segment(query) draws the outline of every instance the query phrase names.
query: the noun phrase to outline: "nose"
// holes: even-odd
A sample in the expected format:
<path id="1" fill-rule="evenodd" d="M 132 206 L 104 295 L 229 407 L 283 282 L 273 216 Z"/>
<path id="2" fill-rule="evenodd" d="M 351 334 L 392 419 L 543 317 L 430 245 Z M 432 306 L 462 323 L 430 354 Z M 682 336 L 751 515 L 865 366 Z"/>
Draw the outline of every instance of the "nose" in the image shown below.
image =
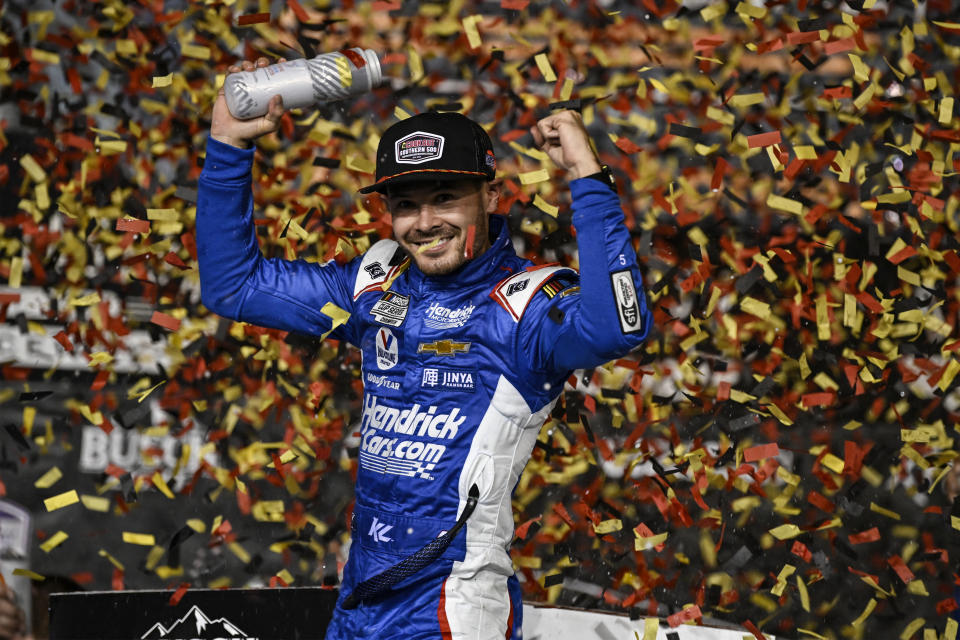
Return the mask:
<path id="1" fill-rule="evenodd" d="M 440 224 L 436 209 L 431 204 L 423 203 L 418 208 L 416 220 L 416 228 L 420 231 L 424 231 L 432 229 Z"/>

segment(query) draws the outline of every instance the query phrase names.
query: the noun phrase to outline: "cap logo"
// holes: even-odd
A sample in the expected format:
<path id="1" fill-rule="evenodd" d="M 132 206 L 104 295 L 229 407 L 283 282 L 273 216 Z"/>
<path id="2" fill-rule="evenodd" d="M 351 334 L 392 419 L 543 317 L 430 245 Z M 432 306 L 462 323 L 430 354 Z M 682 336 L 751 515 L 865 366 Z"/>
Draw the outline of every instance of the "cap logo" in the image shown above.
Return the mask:
<path id="1" fill-rule="evenodd" d="M 418 164 L 438 159 L 442 156 L 445 138 L 441 136 L 424 132 L 416 131 L 401 138 L 395 142 L 395 157 L 397 163 L 412 164 Z"/>

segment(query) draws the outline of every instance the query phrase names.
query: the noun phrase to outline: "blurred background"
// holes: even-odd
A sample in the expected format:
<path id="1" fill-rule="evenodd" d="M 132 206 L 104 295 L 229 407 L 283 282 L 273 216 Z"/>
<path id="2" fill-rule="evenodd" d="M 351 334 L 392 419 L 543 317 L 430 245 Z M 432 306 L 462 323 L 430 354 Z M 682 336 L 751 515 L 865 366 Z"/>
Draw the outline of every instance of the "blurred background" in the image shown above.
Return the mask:
<path id="1" fill-rule="evenodd" d="M 359 353 L 349 346 L 227 321 L 209 313 L 200 302 L 193 233 L 196 195 L 213 100 L 228 66 L 244 59 L 309 57 L 354 46 L 379 52 L 386 82 L 366 95 L 288 113 L 278 134 L 259 140 L 253 176 L 258 230 L 264 254 L 313 261 L 348 260 L 391 231 L 382 201 L 355 192 L 371 181 L 379 133 L 399 119 L 430 109 L 461 111 L 492 134 L 517 251 L 538 261 L 578 264 L 566 189 L 560 174 L 534 146 L 527 128 L 557 107 L 577 109 L 615 175 L 657 323 L 645 347 L 623 359 L 572 375 L 514 494 L 518 532 L 511 550 L 527 600 L 600 610 L 723 621 L 787 637 L 955 637 L 960 523 L 954 467 L 960 401 L 958 316 L 960 131 L 955 100 L 960 52 L 960 12 L 948 1 L 883 1 L 509 0 L 436 2 L 320 0 L 189 2 L 8 1 L 0 3 L 0 467 L 2 573 L 41 626 L 45 593 L 65 590 L 335 585 L 346 554 L 362 390 Z"/>

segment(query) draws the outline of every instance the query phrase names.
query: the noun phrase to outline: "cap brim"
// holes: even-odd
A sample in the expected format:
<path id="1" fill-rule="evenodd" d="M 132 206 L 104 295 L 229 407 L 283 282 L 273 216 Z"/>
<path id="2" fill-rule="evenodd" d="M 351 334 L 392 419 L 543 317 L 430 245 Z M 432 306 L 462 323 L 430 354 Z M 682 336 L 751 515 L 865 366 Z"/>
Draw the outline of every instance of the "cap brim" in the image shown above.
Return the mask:
<path id="1" fill-rule="evenodd" d="M 412 171 L 385 179 L 371 185 L 358 189 L 359 193 L 366 194 L 374 192 L 385 193 L 387 188 L 414 183 L 460 180 L 474 178 L 489 181 L 494 177 L 480 172 L 449 170 L 426 169 Z"/>

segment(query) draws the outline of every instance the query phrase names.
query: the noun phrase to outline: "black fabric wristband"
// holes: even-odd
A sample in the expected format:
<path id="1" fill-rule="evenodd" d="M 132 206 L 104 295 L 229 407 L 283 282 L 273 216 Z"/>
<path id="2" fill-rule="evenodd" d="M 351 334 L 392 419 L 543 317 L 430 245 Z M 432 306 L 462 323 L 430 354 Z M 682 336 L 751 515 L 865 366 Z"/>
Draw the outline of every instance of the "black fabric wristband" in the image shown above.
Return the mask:
<path id="1" fill-rule="evenodd" d="M 617 188 L 615 179 L 610 168 L 606 165 L 601 165 L 601 171 L 582 177 L 586 179 L 595 179 L 605 184 L 615 193 L 617 193 Z"/>

